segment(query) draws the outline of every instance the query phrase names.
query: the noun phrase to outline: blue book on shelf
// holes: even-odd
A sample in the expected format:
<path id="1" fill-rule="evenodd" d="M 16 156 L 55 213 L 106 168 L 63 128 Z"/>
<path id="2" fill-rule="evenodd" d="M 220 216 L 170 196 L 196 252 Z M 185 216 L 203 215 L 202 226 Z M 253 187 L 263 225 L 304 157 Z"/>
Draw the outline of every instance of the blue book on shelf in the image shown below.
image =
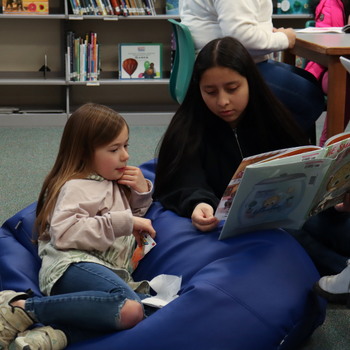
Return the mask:
<path id="1" fill-rule="evenodd" d="M 179 0 L 166 0 L 166 14 L 169 15 L 179 15 Z"/>

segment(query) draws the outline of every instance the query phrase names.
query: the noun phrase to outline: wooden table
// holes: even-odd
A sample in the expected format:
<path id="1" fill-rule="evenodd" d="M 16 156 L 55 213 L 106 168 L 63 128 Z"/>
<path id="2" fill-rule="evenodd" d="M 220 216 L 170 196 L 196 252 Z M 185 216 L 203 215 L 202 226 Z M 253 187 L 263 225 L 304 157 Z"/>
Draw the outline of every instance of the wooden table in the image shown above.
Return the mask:
<path id="1" fill-rule="evenodd" d="M 339 56 L 350 57 L 350 34 L 318 33 L 313 34 L 297 33 L 296 43 L 293 49 L 284 52 L 284 62 L 291 64 L 295 64 L 295 55 L 299 56 L 318 63 L 324 66 L 328 67 L 328 89 L 327 112 L 327 138 L 344 131 L 344 118 L 346 95 L 347 72 L 340 62 Z"/>

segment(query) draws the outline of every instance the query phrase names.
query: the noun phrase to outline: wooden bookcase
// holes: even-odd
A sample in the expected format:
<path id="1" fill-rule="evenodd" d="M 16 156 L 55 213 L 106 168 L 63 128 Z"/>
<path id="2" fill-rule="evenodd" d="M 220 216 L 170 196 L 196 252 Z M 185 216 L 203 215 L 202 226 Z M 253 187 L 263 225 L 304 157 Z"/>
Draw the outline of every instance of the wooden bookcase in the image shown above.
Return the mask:
<path id="1" fill-rule="evenodd" d="M 28 126 L 63 125 L 71 113 L 85 102 L 93 102 L 105 104 L 123 114 L 130 114 L 135 124 L 148 124 L 142 121 L 143 115 L 152 114 L 167 115 L 166 124 L 178 105 L 171 99 L 168 88 L 170 74 L 171 38 L 172 29 L 168 18 L 180 19 L 178 16 L 169 16 L 164 14 L 165 0 L 155 1 L 158 16 L 141 16 L 117 17 L 91 16 L 77 17 L 72 14 L 68 0 L 50 0 L 48 15 L 34 15 L 0 14 L 0 33 L 7 33 L 0 36 L 0 108 L 11 107 L 19 109 L 19 112 L 9 113 L 0 112 L 0 126 Z M 73 30 L 77 36 L 84 36 L 86 32 L 96 32 L 101 46 L 101 78 L 97 86 L 92 86 L 87 82 L 71 82 L 66 77 L 65 57 L 66 49 L 66 33 Z M 118 80 L 118 43 L 151 42 L 163 44 L 163 78 L 158 80 Z M 274 15 L 274 22 L 288 20 L 305 22 L 310 16 L 296 17 L 284 15 Z M 45 78 L 39 70 L 44 64 L 45 54 L 47 58 L 47 65 L 50 69 Z"/>

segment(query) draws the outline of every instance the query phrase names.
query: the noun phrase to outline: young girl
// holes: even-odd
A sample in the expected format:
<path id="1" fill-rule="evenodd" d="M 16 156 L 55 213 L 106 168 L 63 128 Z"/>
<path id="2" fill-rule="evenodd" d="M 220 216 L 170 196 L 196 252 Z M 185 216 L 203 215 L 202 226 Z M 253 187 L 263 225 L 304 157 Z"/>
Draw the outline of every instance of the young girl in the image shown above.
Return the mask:
<path id="1" fill-rule="evenodd" d="M 31 297 L 27 294 L 7 291 L 0 292 L 0 348 L 7 349 L 12 340 L 17 336 L 10 348 L 23 349 L 59 350 L 69 344 L 96 336 L 130 328 L 136 325 L 145 317 L 140 294 L 148 291 L 148 282 L 132 282 L 130 260 L 135 247 L 135 240 L 141 245 L 140 231 L 145 231 L 155 238 L 155 232 L 149 219 L 142 218 L 151 204 L 152 183 L 145 179 L 137 167 L 127 166 L 128 156 L 129 129 L 124 119 L 116 112 L 104 106 L 90 103 L 78 109 L 68 120 L 64 130 L 56 162 L 45 180 L 38 200 L 36 226 L 38 230 L 39 255 L 43 259 L 39 277 L 40 288 L 45 297 Z M 47 325 L 55 324 L 55 330 L 49 326 L 24 331 L 31 325 L 37 322 Z"/>
<path id="2" fill-rule="evenodd" d="M 344 25 L 349 23 L 350 9 L 350 0 L 321 0 L 316 8 L 315 15 L 316 27 L 343 27 Z M 305 70 L 306 70 L 313 74 L 322 85 L 323 92 L 327 95 L 328 91 L 328 71 L 326 67 L 321 66 L 321 65 L 311 61 L 306 65 Z M 326 118 L 319 144 L 322 147 L 327 139 L 327 118 Z M 350 118 L 350 111 L 348 107 L 344 117 L 344 128 L 345 128 Z M 350 98 L 350 92 L 347 88 L 347 97 Z"/>
<path id="3" fill-rule="evenodd" d="M 156 171 L 154 198 L 160 201 L 164 207 L 182 216 L 191 218 L 194 226 L 204 232 L 212 230 L 219 224 L 214 212 L 225 189 L 243 158 L 268 151 L 307 144 L 307 139 L 287 110 L 271 92 L 249 54 L 242 44 L 231 36 L 212 40 L 198 54 L 187 93 L 183 102 L 174 116 L 161 142 Z M 330 240 L 338 235 L 332 231 L 333 224 L 327 217 L 321 226 L 317 223 L 310 231 L 300 230 L 291 233 L 304 245 L 322 273 L 325 256 L 334 252 L 313 238 L 310 234 L 321 235 L 319 227 L 328 232 L 323 234 Z M 349 239 L 350 231 L 346 225 L 346 219 L 339 212 L 328 212 L 331 218 L 338 221 L 338 230 L 343 221 L 348 235 L 339 234 L 339 248 L 343 248 L 343 239 Z M 337 259 L 332 259 L 332 269 L 340 271 L 344 268 L 346 259 L 337 254 Z"/>

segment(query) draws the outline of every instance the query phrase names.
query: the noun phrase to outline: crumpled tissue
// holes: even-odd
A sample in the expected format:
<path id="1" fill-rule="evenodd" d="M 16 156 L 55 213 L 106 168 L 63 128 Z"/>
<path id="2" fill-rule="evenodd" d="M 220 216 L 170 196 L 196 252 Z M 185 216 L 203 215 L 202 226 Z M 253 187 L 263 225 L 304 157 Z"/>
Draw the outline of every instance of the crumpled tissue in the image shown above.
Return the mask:
<path id="1" fill-rule="evenodd" d="M 152 279 L 149 283 L 151 288 L 157 293 L 156 295 L 142 300 L 143 304 L 155 307 L 160 308 L 164 306 L 179 296 L 177 294 L 181 287 L 182 276 L 179 277 L 174 275 L 169 275 L 161 274 Z"/>

